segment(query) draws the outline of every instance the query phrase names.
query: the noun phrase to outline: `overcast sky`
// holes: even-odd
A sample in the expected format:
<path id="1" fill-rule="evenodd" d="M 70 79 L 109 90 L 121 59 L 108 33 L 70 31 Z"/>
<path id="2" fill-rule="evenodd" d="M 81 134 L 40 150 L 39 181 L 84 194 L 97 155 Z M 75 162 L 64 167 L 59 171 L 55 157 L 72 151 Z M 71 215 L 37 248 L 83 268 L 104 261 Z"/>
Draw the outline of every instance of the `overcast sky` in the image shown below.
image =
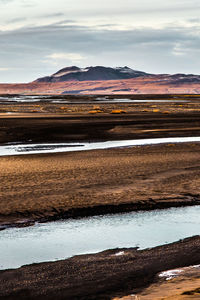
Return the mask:
<path id="1" fill-rule="evenodd" d="M 0 0 L 0 82 L 28 82 L 40 77 L 51 74 L 64 67 L 73 65 L 82 66 L 100 65 L 109 66 L 128 66 L 135 69 L 152 73 L 191 73 L 200 74 L 200 0 L 192 0 L 97 0 Z"/>

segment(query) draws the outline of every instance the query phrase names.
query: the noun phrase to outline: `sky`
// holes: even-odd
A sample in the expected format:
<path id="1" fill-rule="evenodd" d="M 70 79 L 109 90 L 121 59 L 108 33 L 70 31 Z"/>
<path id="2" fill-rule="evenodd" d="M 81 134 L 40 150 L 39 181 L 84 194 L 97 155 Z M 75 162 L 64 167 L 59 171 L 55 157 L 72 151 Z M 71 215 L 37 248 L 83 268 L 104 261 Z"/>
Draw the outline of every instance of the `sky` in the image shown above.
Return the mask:
<path id="1" fill-rule="evenodd" d="M 25 0 L 0 0 L 0 82 L 29 82 L 41 77 L 52 74 L 64 67 L 75 65 L 82 67 L 101 65 L 114 67 L 121 66 L 128 66 L 136 70 L 145 71 L 149 73 L 189 73 L 200 74 L 200 0 L 170 0 L 166 1 L 156 0 Z"/>

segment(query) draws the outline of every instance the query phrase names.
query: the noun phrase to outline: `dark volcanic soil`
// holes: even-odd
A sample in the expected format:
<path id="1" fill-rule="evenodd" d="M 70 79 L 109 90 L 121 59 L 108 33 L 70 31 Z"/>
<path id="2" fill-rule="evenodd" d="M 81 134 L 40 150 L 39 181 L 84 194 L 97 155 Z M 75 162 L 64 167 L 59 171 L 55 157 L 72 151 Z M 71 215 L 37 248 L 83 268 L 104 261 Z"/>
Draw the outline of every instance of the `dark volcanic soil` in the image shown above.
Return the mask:
<path id="1" fill-rule="evenodd" d="M 0 224 L 12 224 L 18 222 L 23 225 L 39 220 L 51 220 L 56 218 L 81 216 L 141 209 L 150 209 L 174 206 L 199 204 L 200 198 L 200 144 L 163 145 L 114 149 L 84 152 L 12 157 L 0 157 Z M 0 144 L 16 142 L 28 143 L 47 142 L 96 141 L 147 138 L 191 136 L 200 136 L 200 105 L 196 97 L 176 96 L 176 101 L 186 100 L 191 102 L 147 103 L 118 103 L 94 104 L 84 103 L 57 104 L 49 102 L 29 103 L 10 103 L 0 104 Z M 153 97 L 143 95 L 140 99 Z M 157 100 L 168 96 L 154 97 Z M 112 112 L 123 112 L 127 113 L 116 114 Z M 10 112 L 15 114 L 6 114 Z"/>
<path id="2" fill-rule="evenodd" d="M 143 209 L 166 208 L 166 207 L 199 204 L 200 200 L 200 143 L 190 143 L 189 144 L 163 145 L 56 154 L 0 157 L 0 228 L 18 225 L 22 226 L 29 225 L 37 221 L 45 221 L 55 219 Z M 200 108 L 197 100 L 192 103 L 106 104 L 54 104 L 50 103 L 24 104 L 0 104 L 0 144 L 11 142 L 55 142 L 111 140 L 182 136 L 200 136 Z M 96 299 L 105 300 L 134 293 L 153 282 L 157 273 L 161 271 L 200 263 L 200 236 L 176 243 L 142 251 L 131 249 L 110 250 L 94 255 L 79 256 L 63 261 L 26 266 L 19 269 L 0 272 L 0 299 L 5 300 L 17 299 L 24 300 L 40 299 L 44 300 L 77 299 L 85 300 Z M 112 111 L 123 110 L 123 114 L 116 114 Z M 120 251 L 124 251 L 124 255 L 116 256 Z"/>
<path id="3" fill-rule="evenodd" d="M 11 142 L 58 142 L 83 141 L 92 141 L 113 140 L 130 139 L 149 138 L 153 137 L 194 136 L 200 135 L 200 103 L 194 96 L 189 98 L 182 96 L 178 96 L 175 102 L 123 103 L 93 103 L 88 103 L 86 99 L 82 99 L 82 103 L 74 103 L 72 98 L 70 103 L 35 102 L 31 103 L 7 103 L 2 102 L 0 105 L 0 144 Z M 154 100 L 167 98 L 161 95 Z M 93 97 L 89 97 L 91 102 Z M 140 96 L 141 100 L 145 97 Z M 190 102 L 184 102 L 186 100 Z"/>
<path id="4" fill-rule="evenodd" d="M 168 245 L 162 246 L 156 248 L 139 251 L 135 249 L 123 249 L 109 250 L 98 254 L 78 256 L 62 261 L 51 263 L 44 263 L 26 266 L 16 270 L 0 271 L 0 299 L 5 300 L 31 300 L 35 299 L 48 300 L 73 300 L 78 299 L 82 300 L 99 299 L 103 300 L 110 299 L 115 296 L 126 295 L 135 293 L 155 280 L 155 276 L 158 272 L 175 268 L 198 264 L 200 263 L 200 237 L 198 236 Z M 124 251 L 123 255 L 115 256 L 120 251 Z"/>
<path id="5" fill-rule="evenodd" d="M 184 114 L 182 113 L 169 115 L 159 114 L 145 114 L 139 113 L 137 114 L 126 115 L 94 116 L 70 116 L 42 115 L 34 117 L 32 116 L 27 117 L 19 116 L 2 116 L 0 119 L 0 144 L 16 142 L 37 143 L 83 141 L 95 141 L 149 138 L 166 137 L 193 136 L 200 136 L 200 121 L 199 114 Z"/>
<path id="6" fill-rule="evenodd" d="M 0 216 L 1 225 L 17 223 L 26 224 L 36 220 L 51 220 L 57 218 L 83 216 L 142 209 L 167 208 L 165 207 L 199 204 L 200 198 L 200 143 L 162 145 L 126 148 L 68 153 L 1 157 L 0 162 L 0 183 L 1 187 Z"/>

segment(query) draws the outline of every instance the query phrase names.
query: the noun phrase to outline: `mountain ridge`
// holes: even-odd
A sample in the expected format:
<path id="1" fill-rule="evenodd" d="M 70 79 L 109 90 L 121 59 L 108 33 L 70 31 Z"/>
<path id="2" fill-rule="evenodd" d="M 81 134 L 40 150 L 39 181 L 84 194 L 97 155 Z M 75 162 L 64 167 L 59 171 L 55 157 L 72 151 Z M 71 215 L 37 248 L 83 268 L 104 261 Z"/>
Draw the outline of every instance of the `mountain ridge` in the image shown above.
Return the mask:
<path id="1" fill-rule="evenodd" d="M 112 80 L 129 79 L 146 76 L 152 75 L 145 72 L 134 70 L 126 66 L 124 67 L 116 67 L 116 68 L 100 66 L 92 66 L 84 68 L 80 68 L 76 66 L 72 66 L 70 67 L 66 67 L 49 76 L 42 77 L 37 79 L 36 82 L 52 82 L 75 81 L 84 81 L 107 80 Z"/>
<path id="2" fill-rule="evenodd" d="M 188 83 L 186 84 L 195 83 L 197 84 L 200 83 L 200 75 L 179 73 L 173 74 L 152 74 L 132 69 L 126 66 L 124 67 L 117 67 L 113 68 L 111 67 L 97 66 L 93 66 L 82 68 L 75 66 L 66 67 L 61 69 L 52 75 L 39 78 L 32 82 L 41 83 L 54 83 L 74 81 L 78 82 L 91 81 L 104 81 L 134 79 L 141 78 L 148 79 L 150 76 L 154 81 L 154 79 L 158 82 L 167 82 L 173 85 L 177 84 L 181 84 Z"/>
<path id="3" fill-rule="evenodd" d="M 0 84 L 0 94 L 74 94 L 76 95 L 81 94 L 85 95 L 100 94 L 161 94 L 200 94 L 200 75 L 178 73 L 176 74 L 151 74 L 134 70 L 126 66 L 114 68 L 101 66 L 81 68 L 74 66 L 63 68 L 52 75 L 40 78 L 32 82 L 17 84 Z"/>

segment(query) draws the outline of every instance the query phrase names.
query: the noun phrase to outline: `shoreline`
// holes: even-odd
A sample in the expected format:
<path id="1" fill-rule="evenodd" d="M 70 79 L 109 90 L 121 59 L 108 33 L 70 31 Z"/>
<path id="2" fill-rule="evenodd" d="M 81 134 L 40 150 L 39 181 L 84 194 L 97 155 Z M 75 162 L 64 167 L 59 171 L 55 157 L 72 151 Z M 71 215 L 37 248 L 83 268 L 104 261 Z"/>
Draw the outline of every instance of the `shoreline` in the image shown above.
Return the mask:
<path id="1" fill-rule="evenodd" d="M 0 157 L 7 156 L 5 157 L 12 156 L 26 155 L 37 154 L 44 154 L 61 153 L 74 152 L 72 153 L 78 152 L 85 151 L 114 149 L 136 147 L 162 145 L 166 145 L 166 144 L 170 145 L 188 143 L 200 143 L 200 137 L 183 137 L 163 138 L 128 140 L 109 141 L 101 142 L 81 142 L 75 143 L 69 142 L 71 143 L 35 144 L 19 144 L 17 143 L 0 146 Z"/>
<path id="2" fill-rule="evenodd" d="M 200 254 L 199 250 L 200 244 L 200 236 L 195 236 L 170 244 L 143 250 L 138 250 L 135 248 L 107 250 L 96 254 L 80 255 L 61 261 L 36 264 L 24 266 L 18 269 L 0 271 L 0 299 L 7 299 L 12 300 L 19 299 L 26 300 L 43 299 L 47 300 L 54 299 L 78 299 L 82 300 L 87 299 L 91 299 L 105 300 L 130 294 L 135 294 L 140 292 L 151 284 L 158 281 L 157 273 L 177 268 L 181 268 L 199 264 L 200 260 Z"/>
<path id="3" fill-rule="evenodd" d="M 199 179 L 200 143 L 185 143 L 183 144 L 169 144 L 141 146 L 126 148 L 118 148 L 103 150 L 96 150 L 76 152 L 45 154 L 41 154 L 1 157 L 0 162 L 1 171 L 0 178 L 2 185 L 2 200 L 0 204 L 0 229 L 11 227 L 20 227 L 32 225 L 36 222 L 45 222 L 69 218 L 77 218 L 105 214 L 164 208 L 199 205 L 200 201 Z"/>
<path id="4" fill-rule="evenodd" d="M 36 154 L 0 157 L 1 180 L 0 226 L 22 226 L 31 225 L 38 221 L 46 222 L 60 218 L 78 217 L 145 209 L 165 208 L 186 205 L 195 205 L 199 203 L 200 195 L 200 173 L 199 169 L 200 161 L 200 143 L 194 143 L 135 146 L 128 148 L 116 148 L 75 152 Z M 0 145 L 20 142 L 26 144 L 35 143 L 90 142 L 117 141 L 162 138 L 200 136 L 199 103 L 192 96 L 191 103 L 155 103 L 143 103 L 135 104 L 131 103 L 81 104 L 72 103 L 68 105 L 63 104 L 41 103 L 37 106 L 33 103 L 5 104 L 0 108 L 5 112 L 9 110 L 18 113 L 18 117 L 12 114 L 0 116 Z M 127 112 L 122 114 L 111 114 L 112 109 L 121 109 Z M 89 110 L 94 109 L 94 105 L 98 112 L 99 106 L 101 113 L 90 114 Z M 152 96 L 140 96 L 141 100 Z M 184 100 L 190 97 L 184 96 Z M 160 97 L 154 95 L 155 99 Z"/>
<path id="5" fill-rule="evenodd" d="M 9 216 L 7 222 L 0 222 L 0 231 L 5 229 L 19 227 L 17 228 L 25 227 L 34 226 L 36 222 L 41 223 L 53 222 L 54 221 L 71 219 L 86 218 L 93 216 L 96 216 L 112 214 L 125 213 L 141 211 L 149 211 L 159 209 L 165 209 L 192 206 L 200 205 L 200 196 L 196 195 L 185 195 L 187 196 L 174 199 L 166 199 L 164 198 L 156 201 L 156 202 L 152 199 L 148 201 L 137 203 L 133 203 L 114 205 L 109 205 L 89 207 L 77 208 L 73 208 L 66 211 L 59 212 L 52 216 L 40 217 L 34 219 L 30 218 L 23 219 L 23 217 L 20 218 L 18 214 Z M 8 220 L 14 218 L 20 219 L 14 222 Z M 0 215 L 0 218 L 5 218 Z"/>
<path id="6" fill-rule="evenodd" d="M 13 227 L 31 226 L 38 222 L 49 222 L 60 219 L 75 218 L 143 210 L 166 209 L 172 207 L 200 205 L 200 143 L 191 143 L 150 145 L 87 151 L 0 157 L 0 180 L 1 184 L 0 195 L 0 230 Z M 171 269 L 200 264 L 200 235 L 177 242 L 145 250 L 131 249 L 123 249 L 107 250 L 100 253 L 76 256 L 62 261 L 43 263 L 25 266 L 18 269 L 0 271 L 0 299 L 15 300 L 55 300 L 79 299 L 84 300 L 108 300 L 134 294 L 145 295 L 147 287 L 154 289 L 154 283 L 162 293 L 162 280 L 158 278 L 157 273 Z M 84 104 L 72 103 L 68 104 L 38 103 L 19 103 L 1 104 L 0 115 L 0 144 L 20 142 L 27 144 L 34 143 L 56 143 L 74 141 L 109 141 L 133 139 L 142 139 L 183 136 L 200 136 L 199 105 L 197 101 L 185 103 L 105 103 Z M 184 292 L 191 291 L 192 276 L 189 283 L 183 278 Z M 112 114 L 113 109 L 125 111 L 121 114 Z M 194 272 L 194 277 L 200 273 Z"/>

